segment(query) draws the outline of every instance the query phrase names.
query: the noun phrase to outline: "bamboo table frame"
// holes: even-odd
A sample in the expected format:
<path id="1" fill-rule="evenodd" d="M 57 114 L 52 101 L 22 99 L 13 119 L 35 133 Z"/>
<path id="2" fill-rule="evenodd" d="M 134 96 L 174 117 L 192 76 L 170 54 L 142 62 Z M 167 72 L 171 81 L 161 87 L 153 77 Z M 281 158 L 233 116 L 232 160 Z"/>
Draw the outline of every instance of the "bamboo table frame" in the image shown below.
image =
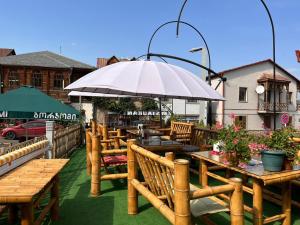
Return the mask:
<path id="1" fill-rule="evenodd" d="M 4 204 L 9 206 L 9 222 L 12 223 L 16 220 L 18 207 L 19 206 L 21 213 L 21 225 L 37 225 L 41 224 L 46 214 L 50 211 L 52 221 L 58 219 L 59 199 L 59 179 L 58 175 L 62 168 L 66 165 L 69 160 L 67 159 L 35 159 L 37 160 L 32 160 L 27 163 L 0 177 L 0 205 Z M 47 206 L 43 209 L 38 218 L 34 222 L 34 208 L 37 207 L 47 191 L 50 191 L 51 197 Z"/>
<path id="2" fill-rule="evenodd" d="M 228 171 L 242 174 L 243 176 L 247 176 L 253 179 L 253 187 L 252 189 L 247 186 L 243 186 L 243 191 L 253 195 L 253 208 L 245 205 L 245 210 L 253 214 L 253 224 L 260 225 L 270 223 L 275 221 L 282 220 L 283 225 L 291 225 L 291 181 L 300 177 L 300 170 L 296 170 L 276 172 L 265 172 L 262 165 L 253 166 L 255 167 L 249 166 L 244 169 L 236 167 L 233 167 L 224 163 L 222 157 L 210 154 L 210 151 L 203 151 L 205 152 L 185 153 L 188 155 L 196 159 L 200 160 L 199 173 L 199 181 L 203 187 L 208 186 L 208 177 L 211 177 L 220 181 L 226 180 L 222 177 L 209 171 L 208 172 L 208 168 L 207 163 L 211 163 L 226 168 Z M 282 213 L 277 215 L 272 216 L 267 218 L 263 218 L 263 187 L 272 184 L 282 184 Z M 222 196 L 220 197 L 226 198 L 226 196 Z"/>

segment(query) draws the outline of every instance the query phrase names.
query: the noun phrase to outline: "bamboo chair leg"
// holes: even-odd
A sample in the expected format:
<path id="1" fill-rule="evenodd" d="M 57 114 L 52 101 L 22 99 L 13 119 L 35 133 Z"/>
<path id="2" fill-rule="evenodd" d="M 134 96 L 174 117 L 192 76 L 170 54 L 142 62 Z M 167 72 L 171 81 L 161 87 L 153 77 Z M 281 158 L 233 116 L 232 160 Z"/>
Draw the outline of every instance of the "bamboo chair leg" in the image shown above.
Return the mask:
<path id="1" fill-rule="evenodd" d="M 89 134 L 90 130 L 91 129 L 87 129 L 86 134 L 86 159 L 87 175 L 90 176 L 91 174 L 91 161 L 90 156 L 92 151 L 91 150 L 91 138 Z"/>
<path id="2" fill-rule="evenodd" d="M 174 161 L 175 166 L 174 175 L 174 195 L 175 221 L 175 225 L 190 225 L 191 223 L 190 203 L 189 198 L 190 193 L 189 184 L 189 161 L 181 159 L 179 159 Z"/>
<path id="3" fill-rule="evenodd" d="M 199 174 L 199 182 L 203 188 L 207 186 L 208 186 L 208 178 L 207 174 L 208 168 L 206 162 L 204 160 L 200 160 L 199 171 L 200 169 Z"/>
<path id="4" fill-rule="evenodd" d="M 134 142 L 134 140 L 129 140 L 127 146 L 129 147 L 127 147 L 128 171 L 128 196 L 128 213 L 129 215 L 133 215 L 137 214 L 138 210 L 138 196 L 137 191 L 132 184 L 132 180 L 137 178 L 137 163 L 135 155 L 131 148 L 131 146 Z"/>
<path id="5" fill-rule="evenodd" d="M 33 203 L 31 202 L 29 203 L 25 203 L 21 205 L 21 225 L 33 225 L 34 219 L 33 207 Z"/>
<path id="6" fill-rule="evenodd" d="M 283 183 L 282 192 L 283 201 L 282 210 L 283 214 L 285 214 L 285 219 L 284 219 L 282 224 L 285 225 L 290 225 L 291 223 L 291 185 L 290 181 Z"/>
<path id="7" fill-rule="evenodd" d="M 99 153 L 100 139 L 99 135 L 93 135 L 92 140 L 92 164 L 91 183 L 91 196 L 93 197 L 97 197 L 100 193 L 100 185 L 101 183 L 100 178 L 100 174 L 101 166 L 99 158 Z"/>

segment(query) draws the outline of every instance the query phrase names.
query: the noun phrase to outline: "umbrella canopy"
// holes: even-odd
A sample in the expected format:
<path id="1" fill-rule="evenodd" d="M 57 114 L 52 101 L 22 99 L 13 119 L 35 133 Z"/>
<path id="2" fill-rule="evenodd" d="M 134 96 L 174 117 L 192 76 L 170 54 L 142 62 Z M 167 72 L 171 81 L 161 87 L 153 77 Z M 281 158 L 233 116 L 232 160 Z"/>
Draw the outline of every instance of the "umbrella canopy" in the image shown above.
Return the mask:
<path id="1" fill-rule="evenodd" d="M 74 108 L 64 104 L 53 98 L 45 94 L 39 90 L 28 86 L 23 87 L 19 88 L 0 95 L 0 118 L 29 119 L 36 119 L 59 120 L 75 120 L 79 118 L 79 111 L 75 110 Z"/>
<path id="2" fill-rule="evenodd" d="M 123 98 L 127 97 L 128 98 L 135 97 L 139 97 L 137 96 L 121 95 L 109 94 L 96 93 L 88 92 L 72 91 L 67 95 L 72 96 L 78 96 L 95 97 L 99 97 L 116 98 L 123 97 Z"/>
<path id="3" fill-rule="evenodd" d="M 99 69 L 90 73 L 76 81 L 66 87 L 66 89 L 84 92 L 111 94 L 150 97 L 152 98 L 157 97 L 178 98 L 187 99 L 212 100 L 225 100 L 222 96 L 205 82 L 192 73 L 180 67 L 166 63 L 151 61 L 127 61 L 113 64 Z"/>

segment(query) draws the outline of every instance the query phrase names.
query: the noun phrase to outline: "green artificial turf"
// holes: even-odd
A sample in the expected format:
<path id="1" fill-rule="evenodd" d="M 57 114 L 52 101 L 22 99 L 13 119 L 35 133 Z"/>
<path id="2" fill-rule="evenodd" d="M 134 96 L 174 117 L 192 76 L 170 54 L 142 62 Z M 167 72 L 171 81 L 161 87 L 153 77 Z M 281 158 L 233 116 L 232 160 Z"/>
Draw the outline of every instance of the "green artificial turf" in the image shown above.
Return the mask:
<path id="1" fill-rule="evenodd" d="M 81 148 L 74 152 L 69 163 L 61 173 L 60 178 L 61 182 L 60 197 L 60 219 L 57 221 L 51 221 L 48 216 L 42 225 L 128 225 L 169 225 L 168 221 L 142 197 L 139 197 L 139 214 L 133 216 L 127 215 L 127 189 L 126 181 L 108 181 L 102 182 L 102 193 L 100 197 L 94 198 L 89 197 L 90 187 L 90 178 L 86 174 L 85 148 Z M 230 224 L 229 215 L 225 213 L 221 213 L 210 216 L 215 223 L 221 225 Z M 280 208 L 270 203 L 264 202 L 265 214 L 269 216 L 279 212 Z M 300 225 L 300 209 L 293 207 L 293 225 Z M 251 215 L 246 212 L 245 220 L 246 224 L 252 224 Z M 0 225 L 8 224 L 4 214 L 0 220 Z M 251 197 L 246 195 L 244 201 L 251 204 Z M 192 177 L 192 182 L 196 183 L 198 178 Z M 195 220 L 196 224 L 202 224 L 200 220 Z M 272 224 L 281 224 L 280 222 Z"/>

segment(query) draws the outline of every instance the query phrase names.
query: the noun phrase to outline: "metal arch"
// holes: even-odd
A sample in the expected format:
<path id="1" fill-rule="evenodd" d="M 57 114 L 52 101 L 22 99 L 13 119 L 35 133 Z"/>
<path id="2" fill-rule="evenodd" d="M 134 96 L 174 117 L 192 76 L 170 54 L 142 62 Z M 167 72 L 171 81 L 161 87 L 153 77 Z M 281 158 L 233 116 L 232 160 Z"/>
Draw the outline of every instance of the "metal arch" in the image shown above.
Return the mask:
<path id="1" fill-rule="evenodd" d="M 163 24 L 156 29 L 152 35 L 149 42 L 147 51 L 148 55 L 150 52 L 150 48 L 154 37 L 159 30 L 165 26 L 172 23 L 177 23 L 177 24 L 181 23 L 186 25 L 190 27 L 195 31 L 196 31 L 199 36 L 200 36 L 204 43 L 207 50 L 209 61 L 209 67 L 211 70 L 211 58 L 209 49 L 206 40 L 200 31 L 195 27 L 189 23 L 184 21 L 170 21 Z M 209 81 L 210 83 L 210 79 L 209 77 Z"/>
<path id="2" fill-rule="evenodd" d="M 147 54 L 145 54 L 140 56 L 136 58 L 134 59 L 137 60 L 143 57 L 147 57 Z M 168 64 L 168 63 L 163 57 L 157 56 L 159 58 L 164 61 L 164 62 Z"/>
<path id="3" fill-rule="evenodd" d="M 273 64 L 273 78 L 275 81 L 276 77 L 275 75 L 276 73 L 276 44 L 275 29 L 273 19 L 270 11 L 267 5 L 264 0 L 260 0 L 260 1 L 262 4 L 267 13 L 268 17 L 269 18 L 272 30 L 272 46 Z M 188 0 L 184 0 L 184 1 L 180 10 L 179 15 L 177 21 L 177 26 L 176 33 L 178 36 L 179 32 L 179 26 L 181 22 L 181 16 L 184 8 Z M 274 113 L 273 118 L 274 116 L 274 131 L 276 128 L 276 104 L 274 104 L 273 113 Z M 276 91 L 274 87 L 274 93 L 273 91 L 274 98 L 274 102 L 276 102 Z"/>

